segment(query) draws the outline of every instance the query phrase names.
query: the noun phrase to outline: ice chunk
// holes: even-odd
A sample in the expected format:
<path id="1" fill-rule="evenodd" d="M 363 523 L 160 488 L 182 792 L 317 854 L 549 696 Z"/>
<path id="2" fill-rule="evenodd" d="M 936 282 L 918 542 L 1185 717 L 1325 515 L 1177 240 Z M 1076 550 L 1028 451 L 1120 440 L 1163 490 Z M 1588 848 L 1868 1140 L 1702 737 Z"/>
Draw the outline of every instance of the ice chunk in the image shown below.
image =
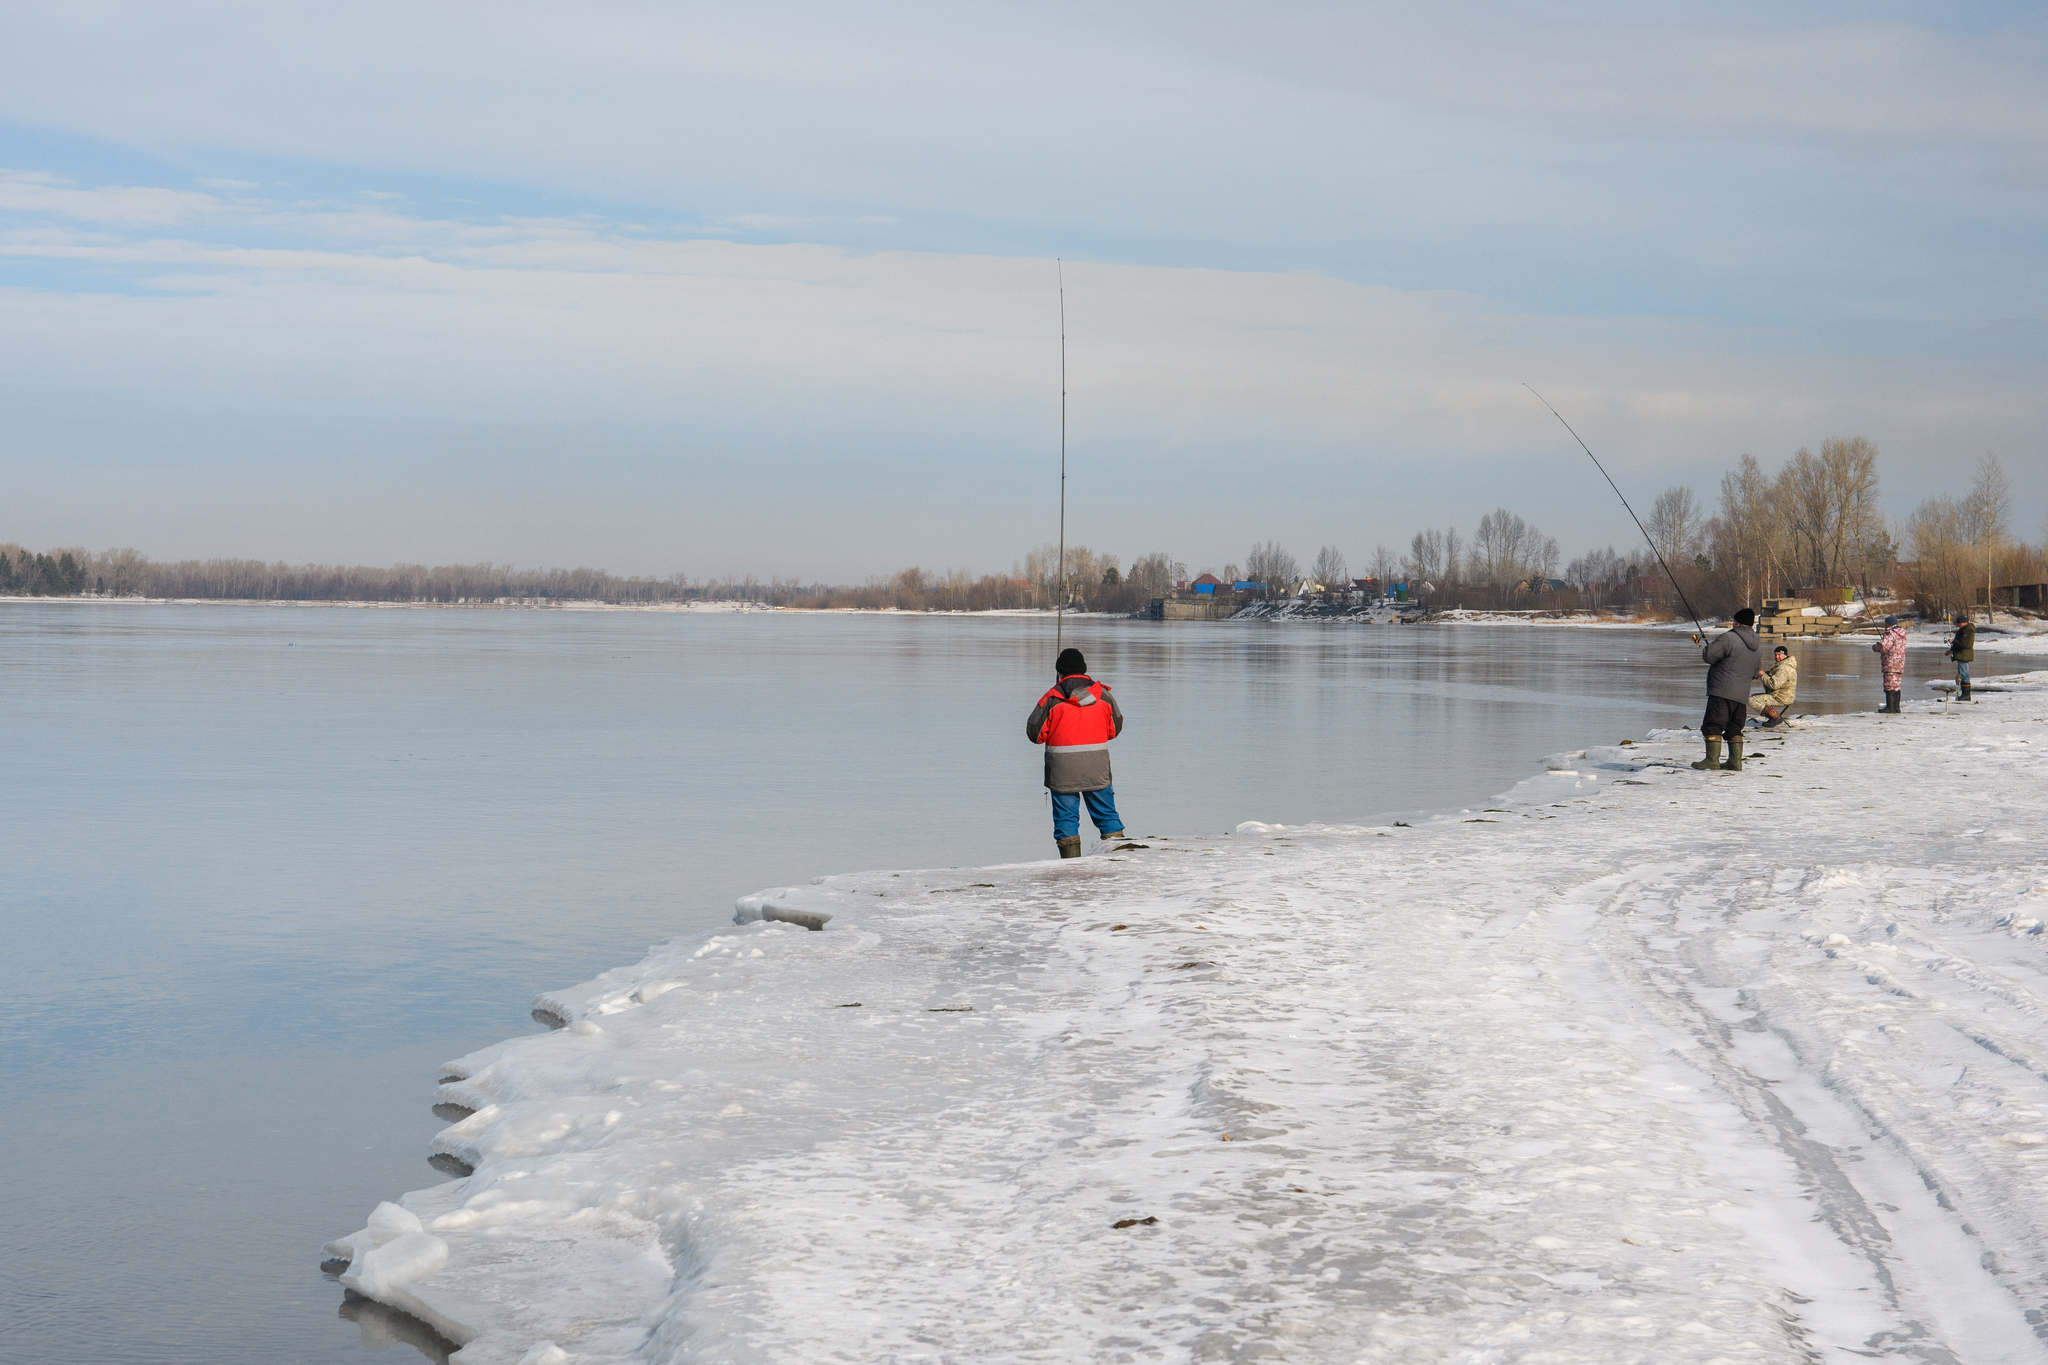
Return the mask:
<path id="1" fill-rule="evenodd" d="M 415 1230 L 403 1233 L 389 1241 L 371 1247 L 353 1261 L 349 1271 L 342 1276 L 343 1283 L 369 1297 L 382 1299 L 395 1289 L 434 1274 L 449 1263 L 449 1247 L 446 1241 L 419 1228 L 418 1221 L 413 1219 Z"/>
<path id="2" fill-rule="evenodd" d="M 423 1225 L 417 1216 L 397 1204 L 386 1201 L 379 1203 L 369 1216 L 366 1227 L 373 1245 L 379 1247 L 406 1234 L 422 1231 Z"/>
<path id="3" fill-rule="evenodd" d="M 764 921 L 792 923 L 817 932 L 833 917 L 831 913 L 803 902 L 804 889 L 784 887 L 740 897 L 735 906 L 734 922 L 740 924 Z"/>

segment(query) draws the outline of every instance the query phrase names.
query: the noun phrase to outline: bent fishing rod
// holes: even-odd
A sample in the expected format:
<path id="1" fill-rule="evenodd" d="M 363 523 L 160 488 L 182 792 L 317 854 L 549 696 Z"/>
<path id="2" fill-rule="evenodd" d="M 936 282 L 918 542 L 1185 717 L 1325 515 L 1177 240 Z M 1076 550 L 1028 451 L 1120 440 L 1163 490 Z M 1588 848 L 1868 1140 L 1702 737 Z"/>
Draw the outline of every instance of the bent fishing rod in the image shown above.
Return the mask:
<path id="1" fill-rule="evenodd" d="M 1665 572 L 1695 626 L 1698 638 L 1704 642 L 1706 632 L 1700 623 L 1676 576 L 1625 497 L 1585 442 L 1560 413 L 1530 385 L 1525 382 L 1525 386 L 1553 414 L 1580 445 L 1621 501 Z"/>

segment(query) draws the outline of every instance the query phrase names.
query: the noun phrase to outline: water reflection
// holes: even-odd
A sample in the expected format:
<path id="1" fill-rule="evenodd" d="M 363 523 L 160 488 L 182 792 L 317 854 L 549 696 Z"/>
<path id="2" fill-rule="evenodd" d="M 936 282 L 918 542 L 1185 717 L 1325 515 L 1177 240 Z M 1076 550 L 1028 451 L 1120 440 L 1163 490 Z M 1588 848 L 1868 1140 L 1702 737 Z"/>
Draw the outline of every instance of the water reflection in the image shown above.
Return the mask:
<path id="1" fill-rule="evenodd" d="M 365 1349 L 379 1351 L 395 1346 L 410 1346 L 436 1365 L 448 1365 L 451 1354 L 459 1348 L 444 1338 L 426 1323 L 345 1289 L 338 1316 L 357 1325 L 360 1345 Z"/>

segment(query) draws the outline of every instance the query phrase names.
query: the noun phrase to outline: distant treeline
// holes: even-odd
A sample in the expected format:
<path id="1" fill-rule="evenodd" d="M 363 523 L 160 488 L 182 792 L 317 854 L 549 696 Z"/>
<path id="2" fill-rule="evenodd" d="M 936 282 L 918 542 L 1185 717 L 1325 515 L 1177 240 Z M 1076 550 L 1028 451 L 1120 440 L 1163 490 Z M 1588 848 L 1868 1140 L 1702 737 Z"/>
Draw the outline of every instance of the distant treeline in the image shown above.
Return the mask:
<path id="1" fill-rule="evenodd" d="M 1817 454 L 1801 447 L 1773 473 L 1747 453 L 1721 478 L 1718 505 L 1711 507 L 1688 486 L 1667 487 L 1652 500 L 1643 525 L 1650 547 L 1633 541 L 1589 551 L 1564 564 L 1558 543 L 1505 507 L 1484 515 L 1468 538 L 1453 528 L 1417 532 L 1405 554 L 1379 544 L 1362 564 L 1374 581 L 1405 581 L 1409 595 L 1434 607 L 1646 607 L 1669 612 L 1688 602 L 1701 613 L 1721 615 L 1768 598 L 1812 591 L 1838 601 L 1843 590 L 1913 599 L 1924 614 L 1945 613 L 1986 601 L 2002 585 L 2048 582 L 2048 523 L 2038 545 L 2012 533 L 2012 492 L 1996 455 L 1979 458 L 1968 492 L 1928 497 L 1904 519 L 1888 518 L 1880 508 L 1877 448 L 1863 437 L 1825 439 Z M 1246 576 L 1272 583 L 1298 575 L 1294 557 L 1270 541 L 1256 549 Z M 1327 589 L 1344 581 L 1349 570 L 1338 546 L 1324 546 L 1303 579 Z"/>
<path id="2" fill-rule="evenodd" d="M 521 570 L 505 565 L 396 565 L 391 567 L 295 565 L 238 559 L 154 562 L 132 549 L 94 553 L 76 547 L 37 553 L 14 544 L 0 544 L 0 591 L 10 595 L 139 597 L 234 600 L 339 601 L 447 603 L 586 601 L 629 603 L 671 602 L 712 596 L 715 585 L 693 584 L 684 578 L 621 577 L 590 568 Z"/>
<path id="3" fill-rule="evenodd" d="M 1382 592 L 1399 583 L 1410 598 L 1432 607 L 1605 607 L 1678 609 L 1672 576 L 1697 611 L 1719 615 L 1761 599 L 1806 590 L 1911 596 L 1926 613 L 1968 608 L 2002 585 L 2048 582 L 2048 524 L 2038 546 L 2012 533 L 2012 492 L 1996 456 L 1983 456 L 1967 493 L 1929 497 L 1903 520 L 1886 518 L 1879 507 L 1878 451 L 1863 437 L 1827 439 L 1817 454 L 1800 448 L 1773 474 L 1747 453 L 1722 477 L 1717 508 L 1683 485 L 1667 488 L 1653 499 L 1643 527 L 1655 548 L 1593 549 L 1564 564 L 1559 542 L 1505 507 L 1482 515 L 1468 537 L 1452 527 L 1415 532 L 1405 554 L 1380 543 L 1351 568 L 1339 545 L 1323 545 L 1306 569 L 1275 540 L 1253 544 L 1244 561 L 1196 569 L 1264 597 Z M 1157 551 L 1130 562 L 1080 546 L 1040 545 L 1005 575 L 911 568 L 855 586 L 772 578 L 619 577 L 597 569 L 516 569 L 508 565 L 348 567 L 222 559 L 154 562 L 134 550 L 28 549 L 0 543 L 0 595 L 474 604 L 747 602 L 801 608 L 977 611 L 1050 608 L 1063 600 L 1071 609 L 1131 613 L 1189 582 L 1189 566 Z"/>
<path id="4" fill-rule="evenodd" d="M 96 552 L 74 547 L 38 552 L 10 543 L 0 545 L 0 595 L 134 597 L 172 599 L 489 604 L 607 603 L 643 604 L 730 601 L 819 609 L 980 610 L 1050 608 L 1060 597 L 1057 550 L 1049 545 L 1033 551 L 1008 575 L 973 575 L 963 569 L 931 574 L 917 566 L 861 585 L 837 585 L 791 579 L 728 576 L 716 579 L 620 577 L 598 569 L 517 569 L 508 565 L 299 566 L 242 559 L 153 561 L 131 548 Z M 1141 558 L 1125 572 L 1116 558 L 1071 545 L 1066 552 L 1066 598 L 1073 608 L 1128 612 L 1169 591 L 1186 569 L 1162 553 Z"/>

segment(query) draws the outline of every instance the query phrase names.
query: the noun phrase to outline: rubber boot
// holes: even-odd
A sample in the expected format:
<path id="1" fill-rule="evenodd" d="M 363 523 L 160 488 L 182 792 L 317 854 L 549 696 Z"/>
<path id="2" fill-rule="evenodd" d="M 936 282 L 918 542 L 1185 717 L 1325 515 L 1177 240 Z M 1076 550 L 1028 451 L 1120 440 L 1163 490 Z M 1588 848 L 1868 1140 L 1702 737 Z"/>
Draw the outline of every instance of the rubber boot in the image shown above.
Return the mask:
<path id="1" fill-rule="evenodd" d="M 1959 701 L 1963 702 L 1972 702 L 1971 688 L 1969 684 L 1966 683 L 1961 686 Z"/>
<path id="2" fill-rule="evenodd" d="M 1114 830 L 1102 831 L 1100 837 L 1103 842 L 1107 842 L 1116 839 L 1124 838 L 1126 833 L 1124 829 L 1120 828 Z"/>
<path id="3" fill-rule="evenodd" d="M 1081 841 L 1078 835 L 1057 839 L 1057 845 L 1061 859 L 1081 857 Z"/>
<path id="4" fill-rule="evenodd" d="M 1892 690 L 1887 693 L 1887 711 L 1892 714 L 1901 714 L 1902 690 Z"/>
<path id="5" fill-rule="evenodd" d="M 1728 741 L 1728 757 L 1721 767 L 1725 771 L 1742 771 L 1745 741 L 1742 736 L 1736 736 Z"/>
<path id="6" fill-rule="evenodd" d="M 1722 763 L 1722 740 L 1718 737 L 1708 737 L 1705 741 L 1705 758 L 1690 765 L 1695 770 L 1718 770 Z"/>

